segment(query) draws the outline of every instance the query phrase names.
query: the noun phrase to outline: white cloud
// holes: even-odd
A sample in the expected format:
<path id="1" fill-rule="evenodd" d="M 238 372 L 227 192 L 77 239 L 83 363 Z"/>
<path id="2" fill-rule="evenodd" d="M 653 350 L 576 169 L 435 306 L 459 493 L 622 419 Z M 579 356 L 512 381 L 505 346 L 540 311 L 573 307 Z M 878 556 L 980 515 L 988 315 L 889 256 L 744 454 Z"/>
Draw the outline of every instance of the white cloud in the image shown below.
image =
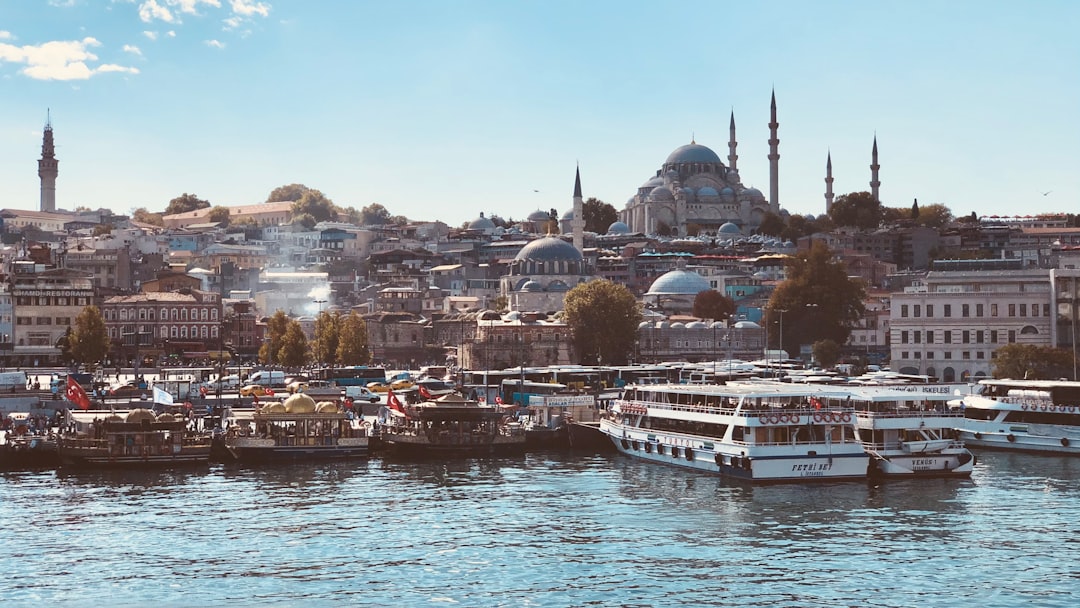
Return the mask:
<path id="1" fill-rule="evenodd" d="M 270 5 L 266 3 L 253 0 L 230 0 L 232 9 L 235 14 L 250 17 L 257 14 L 263 17 L 268 17 L 270 10 Z"/>
<path id="2" fill-rule="evenodd" d="M 243 18 L 234 15 L 234 16 L 224 19 L 225 29 L 227 31 L 235 29 L 240 26 L 244 22 Z"/>
<path id="3" fill-rule="evenodd" d="M 171 38 L 175 38 L 177 36 L 176 35 L 175 31 L 171 30 L 169 30 L 166 35 Z"/>
<path id="4" fill-rule="evenodd" d="M 159 34 L 155 31 L 143 31 L 142 33 L 144 36 L 150 40 L 157 40 Z"/>
<path id="5" fill-rule="evenodd" d="M 38 45 L 17 46 L 0 42 L 0 62 L 26 64 L 21 73 L 31 78 L 39 80 L 85 80 L 97 73 L 116 72 L 138 73 L 137 69 L 112 64 L 108 64 L 93 68 L 86 64 L 99 58 L 88 49 L 101 46 L 100 42 L 90 36 L 80 41 L 53 41 Z"/>
<path id="6" fill-rule="evenodd" d="M 175 18 L 167 8 L 158 4 L 156 0 L 147 0 L 139 6 L 139 15 L 141 20 L 148 23 L 156 19 L 170 23 L 176 22 Z"/>
<path id="7" fill-rule="evenodd" d="M 142 54 L 141 50 L 137 46 L 131 45 L 124 45 L 122 51 L 127 52 L 132 54 L 141 56 Z"/>
<path id="8" fill-rule="evenodd" d="M 8 31 L 0 30 L 0 40 L 5 40 L 14 38 L 12 34 Z"/>
<path id="9" fill-rule="evenodd" d="M 75 6 L 78 0 L 49 0 L 49 5 L 56 7 L 70 7 Z"/>
<path id="10" fill-rule="evenodd" d="M 220 0 L 164 0 L 168 5 L 178 7 L 180 12 L 188 14 L 198 15 L 197 8 L 200 4 L 205 4 L 217 8 L 221 7 Z"/>
<path id="11" fill-rule="evenodd" d="M 221 49 L 225 48 L 225 44 L 217 40 L 207 40 L 203 42 L 208 46 L 214 48 Z"/>

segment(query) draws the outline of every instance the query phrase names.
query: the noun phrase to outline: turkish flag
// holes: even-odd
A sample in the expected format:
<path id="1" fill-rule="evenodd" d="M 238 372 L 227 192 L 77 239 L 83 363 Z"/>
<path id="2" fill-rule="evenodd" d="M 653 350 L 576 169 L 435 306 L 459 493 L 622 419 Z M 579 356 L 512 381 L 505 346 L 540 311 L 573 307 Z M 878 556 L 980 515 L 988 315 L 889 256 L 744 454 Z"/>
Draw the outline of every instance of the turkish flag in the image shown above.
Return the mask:
<path id="1" fill-rule="evenodd" d="M 427 400 L 432 400 L 433 398 L 432 394 L 422 385 L 418 385 L 418 392 L 421 397 Z"/>
<path id="2" fill-rule="evenodd" d="M 406 412 L 403 406 L 400 401 L 394 393 L 390 390 L 387 397 L 387 404 L 390 409 L 406 415 L 407 416 Z"/>
<path id="3" fill-rule="evenodd" d="M 87 410 L 90 408 L 90 400 L 87 394 L 81 385 L 70 375 L 67 378 L 65 393 L 66 399 L 77 405 L 80 409 Z"/>

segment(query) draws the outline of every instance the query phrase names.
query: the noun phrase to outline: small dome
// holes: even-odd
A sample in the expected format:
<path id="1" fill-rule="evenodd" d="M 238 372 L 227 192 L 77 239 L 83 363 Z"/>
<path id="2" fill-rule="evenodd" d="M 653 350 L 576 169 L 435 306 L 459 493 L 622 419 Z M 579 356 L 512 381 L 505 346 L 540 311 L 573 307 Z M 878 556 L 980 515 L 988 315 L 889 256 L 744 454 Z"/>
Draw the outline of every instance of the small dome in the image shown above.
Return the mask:
<path id="1" fill-rule="evenodd" d="M 761 191 L 755 188 L 751 187 L 742 190 L 740 194 L 746 197 L 761 199 L 765 198 L 764 197 Z"/>
<path id="2" fill-rule="evenodd" d="M 696 321 L 692 322 L 686 323 L 685 327 L 688 329 L 707 329 L 708 325 L 704 322 L 700 321 Z"/>
<path id="3" fill-rule="evenodd" d="M 550 236 L 534 240 L 521 249 L 515 257 L 517 261 L 531 260 L 540 261 L 573 261 L 578 262 L 583 259 L 581 253 L 571 244 L 557 237 Z"/>
<path id="4" fill-rule="evenodd" d="M 760 329 L 761 326 L 754 322 L 750 321 L 740 321 L 735 323 L 734 328 L 739 329 Z"/>
<path id="5" fill-rule="evenodd" d="M 695 143 L 691 143 L 678 148 L 669 155 L 665 163 L 666 164 L 695 163 L 721 163 L 719 156 L 710 148 Z"/>
<path id="6" fill-rule="evenodd" d="M 685 323 L 679 322 L 673 322 L 675 323 L 671 323 L 670 328 L 673 329 L 685 329 L 686 327 Z"/>
<path id="7" fill-rule="evenodd" d="M 737 225 L 731 222 L 727 222 L 721 226 L 718 230 L 719 234 L 730 235 L 737 235 L 741 234 L 741 231 Z"/>
<path id="8" fill-rule="evenodd" d="M 673 193 L 666 186 L 659 186 L 650 191 L 648 198 L 654 201 L 669 201 L 674 199 Z"/>
<path id="9" fill-rule="evenodd" d="M 725 327 L 723 323 L 719 321 L 715 321 L 707 326 L 711 329 L 724 329 Z"/>
<path id="10" fill-rule="evenodd" d="M 643 321 L 638 324 L 638 329 L 644 329 L 653 327 L 653 323 L 648 321 Z"/>
<path id="11" fill-rule="evenodd" d="M 542 292 L 544 287 L 538 282 L 533 280 L 529 280 L 524 283 L 521 287 L 521 291 L 530 292 Z"/>
<path id="12" fill-rule="evenodd" d="M 528 221 L 532 222 L 543 221 L 547 221 L 550 217 L 549 213 L 538 209 L 528 215 Z"/>
<path id="13" fill-rule="evenodd" d="M 478 230 L 491 230 L 495 229 L 496 225 L 491 219 L 487 218 L 481 213 L 480 216 L 469 224 L 469 229 Z"/>
<path id="14" fill-rule="evenodd" d="M 700 188 L 697 192 L 698 197 L 718 197 L 719 195 L 718 191 L 711 187 L 708 186 Z"/>
<path id="15" fill-rule="evenodd" d="M 710 289 L 708 281 L 700 275 L 692 271 L 682 270 L 672 270 L 657 278 L 650 287 L 648 294 L 661 294 L 694 295 Z"/>
<path id="16" fill-rule="evenodd" d="M 624 235 L 630 233 L 630 229 L 628 225 L 620 221 L 616 221 L 609 226 L 607 230 L 607 234 L 618 235 Z"/>
<path id="17" fill-rule="evenodd" d="M 573 220 L 574 218 L 574 212 L 572 207 L 571 209 L 567 210 L 561 217 L 562 220 Z"/>
<path id="18" fill-rule="evenodd" d="M 730 187 L 725 187 L 721 189 L 720 194 L 721 197 L 726 200 L 733 200 L 735 196 L 734 190 Z"/>

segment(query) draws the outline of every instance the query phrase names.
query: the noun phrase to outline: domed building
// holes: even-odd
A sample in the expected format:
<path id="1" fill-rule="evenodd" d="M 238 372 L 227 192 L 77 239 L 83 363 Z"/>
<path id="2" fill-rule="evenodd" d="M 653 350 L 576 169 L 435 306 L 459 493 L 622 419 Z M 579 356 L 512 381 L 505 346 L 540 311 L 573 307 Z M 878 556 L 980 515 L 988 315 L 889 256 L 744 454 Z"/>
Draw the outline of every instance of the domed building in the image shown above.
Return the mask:
<path id="1" fill-rule="evenodd" d="M 480 213 L 479 217 L 468 224 L 468 230 L 475 230 L 481 232 L 482 234 L 490 236 L 496 232 L 497 226 L 491 219 L 485 217 L 483 213 Z"/>
<path id="2" fill-rule="evenodd" d="M 548 236 L 531 242 L 521 249 L 510 264 L 509 273 L 500 279 L 500 294 L 506 296 L 509 309 L 519 311 L 540 311 L 549 312 L 562 310 L 566 292 L 578 284 L 586 282 L 595 278 L 579 250 L 570 243 L 554 236 Z"/>
<path id="3" fill-rule="evenodd" d="M 729 223 L 744 234 L 749 234 L 759 226 L 767 212 L 779 213 L 780 208 L 777 195 L 778 183 L 778 147 L 775 95 L 772 102 L 770 150 L 770 191 L 769 200 L 759 189 L 744 186 L 738 173 L 734 118 L 732 113 L 730 128 L 729 154 L 726 165 L 715 151 L 693 141 L 674 150 L 651 178 L 641 185 L 619 213 L 619 218 L 633 232 L 656 234 L 668 232 L 673 236 L 687 236 L 691 225 L 704 232 L 714 232 Z"/>
<path id="4" fill-rule="evenodd" d="M 679 268 L 670 271 L 657 278 L 643 297 L 643 301 L 647 307 L 670 314 L 688 314 L 692 312 L 694 300 L 699 292 L 711 289 L 709 281 L 698 273 L 686 269 L 681 263 Z"/>

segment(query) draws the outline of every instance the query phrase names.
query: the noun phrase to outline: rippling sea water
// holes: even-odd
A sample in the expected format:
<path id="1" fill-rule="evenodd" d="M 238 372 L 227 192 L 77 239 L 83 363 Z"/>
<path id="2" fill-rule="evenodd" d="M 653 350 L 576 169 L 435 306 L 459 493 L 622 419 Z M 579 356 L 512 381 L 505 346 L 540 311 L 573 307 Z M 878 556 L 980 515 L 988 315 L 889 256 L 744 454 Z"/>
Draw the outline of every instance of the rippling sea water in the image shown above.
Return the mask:
<path id="1" fill-rule="evenodd" d="M 1080 606 L 1080 460 L 982 451 L 972 479 L 754 487 L 620 456 L 555 452 L 513 458 L 415 462 L 383 459 L 255 469 L 219 466 L 181 472 L 14 472 L 0 476 L 0 573 L 0 600 L 5 606 L 68 605 L 264 606 L 268 605 L 491 606 Z"/>

